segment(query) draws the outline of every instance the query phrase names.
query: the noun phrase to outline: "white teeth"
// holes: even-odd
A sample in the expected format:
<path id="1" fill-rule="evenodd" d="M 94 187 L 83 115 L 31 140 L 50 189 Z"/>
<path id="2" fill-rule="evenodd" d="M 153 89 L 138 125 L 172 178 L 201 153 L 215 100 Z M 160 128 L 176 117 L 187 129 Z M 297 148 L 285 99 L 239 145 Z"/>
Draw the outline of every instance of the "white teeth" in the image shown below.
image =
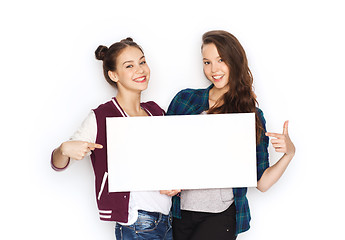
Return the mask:
<path id="1" fill-rule="evenodd" d="M 133 81 L 139 81 L 137 82 L 142 81 L 146 78 L 144 77 L 140 77 L 142 78 L 138 78 Z"/>
<path id="2" fill-rule="evenodd" d="M 213 76 L 213 78 L 217 80 L 223 77 L 223 75 L 219 76 Z"/>

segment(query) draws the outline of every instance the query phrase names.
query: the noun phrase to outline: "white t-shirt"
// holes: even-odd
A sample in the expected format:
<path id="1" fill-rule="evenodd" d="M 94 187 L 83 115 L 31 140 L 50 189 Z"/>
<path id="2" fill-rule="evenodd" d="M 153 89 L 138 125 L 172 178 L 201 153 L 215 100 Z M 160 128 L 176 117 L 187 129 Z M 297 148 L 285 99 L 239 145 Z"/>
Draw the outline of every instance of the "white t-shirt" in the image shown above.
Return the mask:
<path id="1" fill-rule="evenodd" d="M 136 222 L 138 215 L 138 210 L 143 210 L 151 212 L 159 212 L 163 214 L 168 215 L 171 207 L 171 197 L 160 193 L 159 191 L 131 191 L 130 194 L 128 223 L 119 223 L 125 225 L 130 225 Z M 97 135 L 97 123 L 95 115 L 93 111 L 91 111 L 78 129 L 70 139 L 71 141 L 76 140 L 81 141 L 85 141 L 95 143 Z M 145 174 L 139 177 L 143 180 L 145 180 Z M 159 181 L 159 174 L 157 174 L 157 181 Z M 90 152 L 88 155 L 92 154 Z"/>

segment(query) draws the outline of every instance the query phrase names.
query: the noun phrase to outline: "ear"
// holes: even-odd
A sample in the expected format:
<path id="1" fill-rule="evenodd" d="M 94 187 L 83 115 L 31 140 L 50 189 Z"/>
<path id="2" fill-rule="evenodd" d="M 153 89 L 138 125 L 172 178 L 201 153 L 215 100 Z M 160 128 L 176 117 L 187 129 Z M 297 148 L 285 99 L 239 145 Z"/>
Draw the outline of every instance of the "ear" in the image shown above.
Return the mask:
<path id="1" fill-rule="evenodd" d="M 109 78 L 116 83 L 118 82 L 118 78 L 117 74 L 113 71 L 110 71 L 109 69 L 108 74 Z"/>

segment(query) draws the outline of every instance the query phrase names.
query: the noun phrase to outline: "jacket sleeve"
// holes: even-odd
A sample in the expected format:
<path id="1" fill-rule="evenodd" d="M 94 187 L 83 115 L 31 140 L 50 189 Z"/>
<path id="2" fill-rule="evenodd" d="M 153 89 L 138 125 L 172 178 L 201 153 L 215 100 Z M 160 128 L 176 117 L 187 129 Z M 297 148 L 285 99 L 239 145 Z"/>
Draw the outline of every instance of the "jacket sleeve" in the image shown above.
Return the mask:
<path id="1" fill-rule="evenodd" d="M 69 141 L 83 141 L 95 143 L 97 134 L 97 125 L 96 118 L 95 114 L 93 110 L 91 110 L 80 126 L 70 138 Z M 53 150 L 50 161 L 52 169 L 56 171 L 60 171 L 64 170 L 69 166 L 74 163 L 75 160 L 71 159 L 69 159 L 68 163 L 64 168 L 60 168 L 56 167 L 53 163 L 53 154 L 55 150 Z M 90 156 L 92 152 L 88 152 L 86 156 Z"/>

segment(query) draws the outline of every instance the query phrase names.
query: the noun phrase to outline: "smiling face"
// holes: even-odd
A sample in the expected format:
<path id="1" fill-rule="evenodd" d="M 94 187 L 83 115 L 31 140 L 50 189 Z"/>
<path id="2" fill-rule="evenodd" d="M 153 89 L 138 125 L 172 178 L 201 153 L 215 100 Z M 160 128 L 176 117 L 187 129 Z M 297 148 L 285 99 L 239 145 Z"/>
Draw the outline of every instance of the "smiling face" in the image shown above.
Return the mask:
<path id="1" fill-rule="evenodd" d="M 230 71 L 229 67 L 228 67 L 220 56 L 216 47 L 214 43 L 211 43 L 203 45 L 202 51 L 203 61 L 203 68 L 205 76 L 212 82 L 217 89 L 228 90 L 229 86 L 228 85 L 230 73 Z"/>
<path id="2" fill-rule="evenodd" d="M 116 82 L 119 91 L 127 90 L 134 91 L 142 91 L 146 89 L 148 85 L 148 83 L 150 76 L 150 70 L 145 60 L 145 57 L 142 51 L 136 47 L 129 46 L 122 50 L 122 51 L 117 58 L 117 62 L 116 71 L 109 71 L 108 74 L 112 81 Z"/>

